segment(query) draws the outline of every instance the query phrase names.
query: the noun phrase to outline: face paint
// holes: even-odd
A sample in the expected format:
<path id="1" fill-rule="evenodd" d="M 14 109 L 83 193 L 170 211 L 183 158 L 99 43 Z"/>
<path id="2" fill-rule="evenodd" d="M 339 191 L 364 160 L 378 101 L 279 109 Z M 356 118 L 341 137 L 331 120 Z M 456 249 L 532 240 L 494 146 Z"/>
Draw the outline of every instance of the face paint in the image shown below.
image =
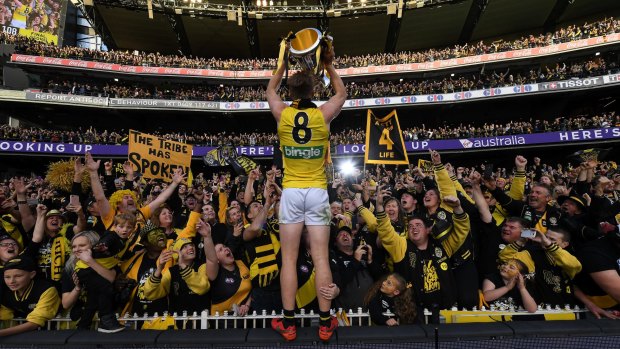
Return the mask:
<path id="1" fill-rule="evenodd" d="M 147 236 L 147 241 L 149 245 L 154 246 L 158 246 L 159 242 L 166 239 L 164 232 L 160 229 L 156 229 L 156 230 L 149 232 Z"/>

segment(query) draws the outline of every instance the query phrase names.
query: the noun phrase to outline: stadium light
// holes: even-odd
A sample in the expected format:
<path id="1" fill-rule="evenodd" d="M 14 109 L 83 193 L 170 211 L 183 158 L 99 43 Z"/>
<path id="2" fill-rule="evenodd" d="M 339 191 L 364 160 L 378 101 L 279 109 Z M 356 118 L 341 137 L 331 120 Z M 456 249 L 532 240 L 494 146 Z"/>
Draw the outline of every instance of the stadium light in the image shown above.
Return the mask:
<path id="1" fill-rule="evenodd" d="M 354 173 L 355 169 L 355 167 L 351 160 L 341 163 L 340 168 L 340 170 L 343 176 L 346 176 L 351 175 Z"/>
<path id="2" fill-rule="evenodd" d="M 418 8 L 424 6 L 432 6 L 437 7 L 441 4 L 456 3 L 462 0 L 406 0 L 333 0 L 330 6 L 324 8 L 315 4 L 305 3 L 288 6 L 287 0 L 251 0 L 249 6 L 241 5 L 241 15 L 237 13 L 237 21 L 241 22 L 243 17 L 257 19 L 283 19 L 320 18 L 324 16 L 331 17 L 341 17 L 356 18 L 362 15 L 384 14 L 395 15 L 400 19 L 404 11 Z M 229 3 L 218 3 L 219 0 L 164 0 L 163 6 L 173 11 L 180 8 L 182 13 L 192 15 L 192 10 L 198 10 L 194 14 L 198 16 L 216 17 L 232 21 L 232 15 L 229 11 L 234 10 L 236 6 Z M 153 0 L 140 0 L 146 3 Z M 92 0 L 74 0 L 78 1 L 94 1 Z"/>

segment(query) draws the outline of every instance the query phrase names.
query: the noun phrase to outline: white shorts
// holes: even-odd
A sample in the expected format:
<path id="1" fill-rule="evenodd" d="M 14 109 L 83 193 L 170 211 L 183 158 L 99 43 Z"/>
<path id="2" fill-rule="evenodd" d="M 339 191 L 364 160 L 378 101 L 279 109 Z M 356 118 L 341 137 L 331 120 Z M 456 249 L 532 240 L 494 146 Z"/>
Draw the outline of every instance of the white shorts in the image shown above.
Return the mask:
<path id="1" fill-rule="evenodd" d="M 327 190 L 318 188 L 287 188 L 283 190 L 280 203 L 279 220 L 281 224 L 290 224 L 304 222 L 305 225 L 326 226 L 330 225 L 331 215 Z"/>

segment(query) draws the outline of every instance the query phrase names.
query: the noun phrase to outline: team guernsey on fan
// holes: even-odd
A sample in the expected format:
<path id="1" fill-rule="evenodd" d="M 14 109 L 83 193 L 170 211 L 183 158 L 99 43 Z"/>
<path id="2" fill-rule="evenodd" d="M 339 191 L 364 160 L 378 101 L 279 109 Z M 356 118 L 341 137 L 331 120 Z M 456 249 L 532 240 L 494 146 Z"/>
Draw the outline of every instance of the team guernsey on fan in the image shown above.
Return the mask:
<path id="1" fill-rule="evenodd" d="M 318 320 L 309 336 L 326 343 L 341 340 L 334 335 L 348 320 L 338 308 L 361 310 L 364 324 L 396 326 L 426 323 L 529 319 L 580 318 L 574 308 L 587 309 L 588 317 L 620 319 L 620 114 L 614 101 L 620 81 L 620 21 L 607 18 L 541 35 L 417 51 L 350 56 L 352 43 L 341 45 L 324 32 L 309 27 L 282 39 L 280 60 L 209 59 L 119 50 L 104 52 L 37 42 L 33 39 L 0 32 L 0 52 L 16 51 L 21 58 L 4 65 L 3 85 L 14 89 L 0 96 L 0 275 L 0 337 L 46 328 L 87 330 L 111 333 L 134 329 L 201 328 L 263 327 L 287 341 L 297 340 L 298 326 Z M 0 5 L 0 26 L 28 30 L 44 18 L 55 27 L 59 0 L 36 0 Z M 146 123 L 125 99 L 153 100 L 209 100 L 210 109 L 186 108 L 178 115 L 174 102 L 150 114 Z M 103 152 L 78 154 L 78 158 L 50 160 L 52 145 L 70 144 Z M 113 83 L 106 72 L 81 63 L 145 68 Z M 158 78 L 155 71 L 179 72 L 183 69 L 223 73 L 217 76 Z M 126 160 L 123 148 L 171 171 L 155 172 Z M 130 134 L 158 141 L 134 146 Z M 80 105 L 59 97 L 63 93 L 83 96 Z M 348 145 L 359 147 L 366 155 L 341 151 Z M 6 100 L 1 97 L 23 95 L 27 103 Z M 263 158 L 238 149 L 263 149 Z M 14 144 L 32 144 L 22 149 L 24 156 L 8 156 L 20 151 Z M 591 80 L 592 87 L 562 82 Z M 523 140 L 516 143 L 493 141 L 503 137 Z M 468 62 L 460 66 L 441 64 L 450 60 Z M 360 112 L 369 99 L 373 106 Z M 55 62 L 69 62 L 60 70 Z"/>

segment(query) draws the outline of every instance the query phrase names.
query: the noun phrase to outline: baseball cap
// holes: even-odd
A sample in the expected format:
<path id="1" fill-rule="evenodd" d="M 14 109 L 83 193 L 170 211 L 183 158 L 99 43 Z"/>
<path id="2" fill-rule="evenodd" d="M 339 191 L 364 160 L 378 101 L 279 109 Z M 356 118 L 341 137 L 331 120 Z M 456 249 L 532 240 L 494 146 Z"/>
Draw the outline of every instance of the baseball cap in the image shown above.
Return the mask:
<path id="1" fill-rule="evenodd" d="M 30 272 L 36 270 L 36 265 L 34 261 L 30 258 L 26 256 L 19 256 L 19 258 L 15 258 L 8 261 L 4 266 L 4 271 L 15 269 L 22 270 Z"/>
<path id="2" fill-rule="evenodd" d="M 53 216 L 62 216 L 62 214 L 59 210 L 55 209 L 53 209 L 46 213 L 46 218 Z"/>
<path id="3" fill-rule="evenodd" d="M 186 244 L 191 244 L 193 243 L 190 239 L 186 238 L 178 238 L 174 243 L 172 247 L 172 250 L 176 251 L 180 251 Z"/>

